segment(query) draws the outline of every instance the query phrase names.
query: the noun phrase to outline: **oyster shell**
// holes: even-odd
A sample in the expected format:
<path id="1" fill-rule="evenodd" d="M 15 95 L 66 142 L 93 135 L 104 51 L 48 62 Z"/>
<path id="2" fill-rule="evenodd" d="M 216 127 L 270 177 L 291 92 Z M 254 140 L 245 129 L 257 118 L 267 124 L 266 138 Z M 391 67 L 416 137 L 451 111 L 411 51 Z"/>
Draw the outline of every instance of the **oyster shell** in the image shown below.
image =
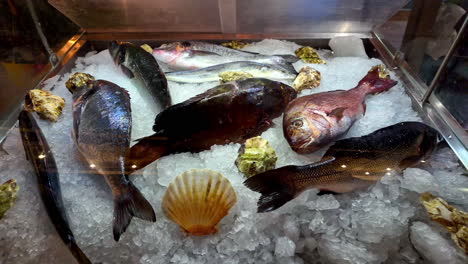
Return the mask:
<path id="1" fill-rule="evenodd" d="M 255 175 L 275 168 L 277 157 L 275 152 L 273 148 L 271 148 L 267 140 L 264 139 L 259 136 L 248 139 L 239 150 L 239 155 L 235 162 L 236 166 L 238 167 L 239 171 L 243 173 L 247 178 Z"/>
<path id="2" fill-rule="evenodd" d="M 316 50 L 311 47 L 305 46 L 300 48 L 299 48 L 296 50 L 295 51 L 296 56 L 300 58 L 306 63 L 322 64 L 326 64 L 326 62 L 322 59 L 321 59 Z"/>
<path id="3" fill-rule="evenodd" d="M 177 176 L 169 185 L 162 199 L 162 209 L 166 216 L 181 227 L 186 232 L 193 235 L 205 235 L 212 234 L 217 232 L 217 224 L 227 214 L 230 209 L 236 202 L 236 195 L 234 190 L 229 181 L 219 173 L 208 169 L 192 169 Z"/>
<path id="4" fill-rule="evenodd" d="M 218 74 L 218 75 L 220 79 L 220 83 L 224 83 L 232 81 L 242 80 L 255 77 L 253 75 L 247 72 L 239 71 L 225 71 L 227 72 L 222 72 Z"/>
<path id="5" fill-rule="evenodd" d="M 25 108 L 29 111 L 33 111 L 37 112 L 40 117 L 47 120 L 53 121 L 57 121 L 60 116 L 65 105 L 65 100 L 62 98 L 51 93 L 50 92 L 38 89 L 34 89 L 29 91 L 26 97 L 26 103 Z"/>
<path id="6" fill-rule="evenodd" d="M 321 81 L 321 76 L 320 72 L 310 67 L 306 66 L 302 68 L 301 69 L 298 75 L 294 81 L 293 84 L 293 88 L 297 91 L 299 92 L 305 89 L 310 89 L 315 88 L 319 86 Z"/>
<path id="7" fill-rule="evenodd" d="M 242 41 L 236 40 L 231 40 L 233 41 L 226 42 L 221 44 L 222 46 L 234 49 L 241 49 L 249 44 Z"/>
<path id="8" fill-rule="evenodd" d="M 9 180 L 4 183 L 0 185 L 0 219 L 3 217 L 6 212 L 7 211 L 12 207 L 16 199 L 16 195 L 19 189 L 19 188 L 15 180 Z"/>
<path id="9" fill-rule="evenodd" d="M 468 213 L 462 211 L 455 208 L 451 206 L 444 200 L 440 198 L 434 196 L 429 193 L 423 193 L 420 197 L 420 201 L 423 205 L 432 220 L 437 222 L 442 225 L 451 233 L 451 237 L 455 244 L 463 250 L 468 255 Z"/>

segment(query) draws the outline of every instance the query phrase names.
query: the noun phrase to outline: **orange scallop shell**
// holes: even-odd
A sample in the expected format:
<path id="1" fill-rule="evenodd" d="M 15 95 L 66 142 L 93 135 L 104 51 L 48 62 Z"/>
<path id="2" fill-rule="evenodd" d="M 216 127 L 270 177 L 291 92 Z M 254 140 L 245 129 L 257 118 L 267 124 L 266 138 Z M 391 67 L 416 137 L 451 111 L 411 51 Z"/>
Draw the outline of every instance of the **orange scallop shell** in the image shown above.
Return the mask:
<path id="1" fill-rule="evenodd" d="M 206 169 L 192 169 L 177 176 L 169 185 L 162 199 L 162 207 L 163 211 L 167 217 L 176 223 L 185 231 L 190 234 L 197 235 L 205 235 L 212 234 L 217 232 L 217 224 L 227 214 L 230 209 L 236 202 L 236 195 L 234 190 L 229 181 L 221 173 Z"/>

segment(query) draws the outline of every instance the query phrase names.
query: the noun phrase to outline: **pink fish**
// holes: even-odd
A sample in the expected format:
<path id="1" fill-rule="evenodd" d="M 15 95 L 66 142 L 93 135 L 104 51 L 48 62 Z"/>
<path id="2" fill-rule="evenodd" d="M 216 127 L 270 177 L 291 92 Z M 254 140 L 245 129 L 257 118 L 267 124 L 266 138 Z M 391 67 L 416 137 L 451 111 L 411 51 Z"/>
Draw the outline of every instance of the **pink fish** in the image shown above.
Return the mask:
<path id="1" fill-rule="evenodd" d="M 287 108 L 283 120 L 283 132 L 289 144 L 293 150 L 299 153 L 310 153 L 335 140 L 347 132 L 353 123 L 365 113 L 365 105 L 364 101 L 367 94 L 376 94 L 387 90 L 398 83 L 390 78 L 384 71 L 383 67 L 379 65 L 372 68 L 368 73 L 358 84 L 355 88 L 348 90 L 339 90 L 314 94 L 298 98 L 292 101 Z"/>

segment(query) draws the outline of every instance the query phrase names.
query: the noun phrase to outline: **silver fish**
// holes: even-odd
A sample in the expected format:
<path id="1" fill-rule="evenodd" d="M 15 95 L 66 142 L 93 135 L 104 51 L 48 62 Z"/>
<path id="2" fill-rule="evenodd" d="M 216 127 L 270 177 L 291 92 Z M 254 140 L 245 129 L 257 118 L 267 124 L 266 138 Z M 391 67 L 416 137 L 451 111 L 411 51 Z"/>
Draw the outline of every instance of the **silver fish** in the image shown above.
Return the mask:
<path id="1" fill-rule="evenodd" d="M 219 80 L 219 74 L 228 71 L 236 71 L 245 72 L 253 75 L 254 78 L 265 78 L 275 80 L 290 80 L 295 79 L 296 75 L 279 66 L 246 61 L 240 61 L 238 62 L 232 62 L 213 66 L 196 70 L 173 72 L 166 73 L 166 78 L 170 81 L 185 83 L 199 83 L 217 81 Z"/>
<path id="2" fill-rule="evenodd" d="M 191 70 L 203 68 L 220 64 L 238 61 L 249 61 L 266 64 L 271 64 L 278 65 L 294 73 L 297 73 L 291 63 L 298 60 L 294 56 L 288 55 L 267 55 L 247 53 L 243 54 L 237 54 L 233 55 L 229 52 L 225 52 L 221 54 L 211 51 L 208 48 L 204 50 L 191 49 L 190 46 L 185 46 L 179 43 L 174 43 L 162 47 L 153 49 L 153 55 L 157 60 L 166 64 L 173 70 Z M 221 46 L 219 48 L 229 49 Z M 291 59 L 290 57 L 294 57 L 296 59 Z M 212 50 L 218 50 L 213 48 Z"/>

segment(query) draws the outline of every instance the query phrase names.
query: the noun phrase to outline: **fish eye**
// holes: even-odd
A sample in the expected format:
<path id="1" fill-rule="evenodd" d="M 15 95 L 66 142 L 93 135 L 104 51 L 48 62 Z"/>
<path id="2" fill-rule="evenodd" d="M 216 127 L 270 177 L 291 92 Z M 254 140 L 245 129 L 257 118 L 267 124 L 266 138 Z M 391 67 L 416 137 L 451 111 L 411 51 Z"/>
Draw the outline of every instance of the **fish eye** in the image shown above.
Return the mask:
<path id="1" fill-rule="evenodd" d="M 297 127 L 295 128 L 299 128 L 303 126 L 303 121 L 301 119 L 297 119 L 292 122 L 292 126 Z"/>

